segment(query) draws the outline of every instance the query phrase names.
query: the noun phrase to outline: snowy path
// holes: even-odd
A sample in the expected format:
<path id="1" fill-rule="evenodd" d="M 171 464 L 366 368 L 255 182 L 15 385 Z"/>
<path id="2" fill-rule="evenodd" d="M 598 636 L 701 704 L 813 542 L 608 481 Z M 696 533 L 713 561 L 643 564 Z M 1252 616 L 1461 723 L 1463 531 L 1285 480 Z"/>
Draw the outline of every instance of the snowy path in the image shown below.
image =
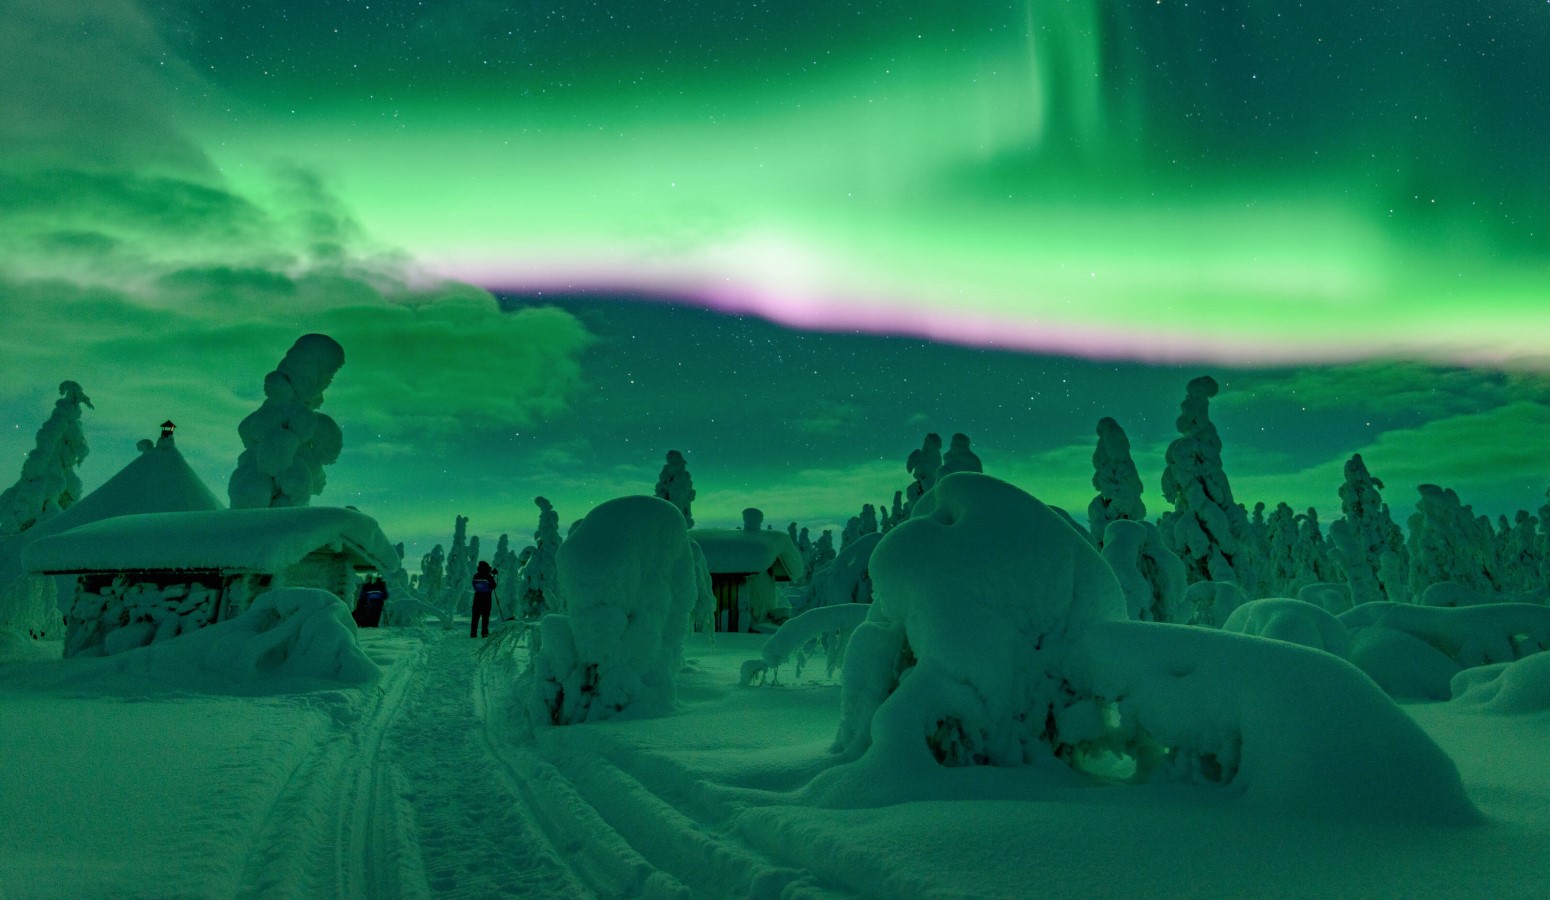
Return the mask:
<path id="1" fill-rule="evenodd" d="M 588 893 L 530 815 L 512 772 L 494 755 L 486 726 L 476 706 L 476 652 L 483 643 L 454 632 L 429 635 L 401 713 L 389 728 L 379 769 L 391 768 L 398 776 L 411 834 L 418 837 L 417 866 L 423 873 L 423 889 L 437 897 L 581 897 Z M 369 891 L 368 896 L 394 896 L 393 892 Z"/>

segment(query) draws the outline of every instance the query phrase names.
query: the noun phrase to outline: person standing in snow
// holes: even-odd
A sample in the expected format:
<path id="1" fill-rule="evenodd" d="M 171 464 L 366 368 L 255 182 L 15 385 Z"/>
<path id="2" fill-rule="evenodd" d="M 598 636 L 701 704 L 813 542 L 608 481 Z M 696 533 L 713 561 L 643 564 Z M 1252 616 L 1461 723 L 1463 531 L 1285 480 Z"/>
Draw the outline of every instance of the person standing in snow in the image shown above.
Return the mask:
<path id="1" fill-rule="evenodd" d="M 493 595 L 497 585 L 495 577 L 496 573 L 486 561 L 480 561 L 471 582 L 474 591 L 471 615 L 471 637 L 488 636 Z"/>

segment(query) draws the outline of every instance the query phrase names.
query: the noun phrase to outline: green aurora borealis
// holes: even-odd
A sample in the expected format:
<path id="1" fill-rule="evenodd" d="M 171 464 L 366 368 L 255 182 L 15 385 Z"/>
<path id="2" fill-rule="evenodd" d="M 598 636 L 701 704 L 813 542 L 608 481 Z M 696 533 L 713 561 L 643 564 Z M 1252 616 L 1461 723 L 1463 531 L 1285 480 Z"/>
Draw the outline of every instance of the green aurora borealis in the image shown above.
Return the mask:
<path id="1" fill-rule="evenodd" d="M 181 421 L 184 450 L 220 494 L 236 453 L 235 425 L 294 336 L 321 329 L 344 343 L 348 360 L 324 407 L 345 426 L 347 449 L 321 502 L 358 502 L 411 545 L 441 536 L 461 511 L 481 535 L 532 530 L 531 495 L 549 494 L 567 521 L 615 493 L 649 490 L 665 449 L 684 448 L 701 494 L 696 519 L 731 525 L 743 505 L 762 505 L 772 521 L 832 526 L 905 484 L 903 460 L 925 430 L 969 432 L 988 469 L 1074 510 L 1085 506 L 1092 423 L 1115 415 L 1135 440 L 1151 502 L 1182 384 L 1208 370 L 1227 385 L 1216 412 L 1239 498 L 1335 509 L 1340 460 L 1361 450 L 1403 514 L 1419 480 L 1447 484 L 1485 513 L 1537 507 L 1550 480 L 1550 165 L 1543 149 L 1550 140 L 1550 5 L 1500 0 L 1478 3 L 891 2 L 415 2 L 10 1 L 0 24 L 0 287 L 5 455 L 19 463 L 60 379 L 78 379 L 96 401 L 85 481 L 100 484 L 163 416 Z M 760 317 L 822 334 L 661 305 L 661 299 Z"/>

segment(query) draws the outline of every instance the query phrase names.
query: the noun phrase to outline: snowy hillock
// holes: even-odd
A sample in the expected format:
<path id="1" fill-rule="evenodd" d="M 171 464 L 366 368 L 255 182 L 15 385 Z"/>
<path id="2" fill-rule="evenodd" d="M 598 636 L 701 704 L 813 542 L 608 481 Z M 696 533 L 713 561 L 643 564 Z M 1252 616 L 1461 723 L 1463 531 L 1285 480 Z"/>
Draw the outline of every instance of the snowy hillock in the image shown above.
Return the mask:
<path id="1" fill-rule="evenodd" d="M 699 594 L 696 570 L 683 512 L 671 503 L 654 497 L 634 496 L 607 501 L 590 512 L 556 553 L 564 612 L 545 616 L 538 625 L 539 644 L 521 681 L 530 723 L 563 725 L 608 719 L 627 710 L 637 716 L 669 713 L 675 705 L 677 675 L 683 664 L 683 646 Z"/>
<path id="2" fill-rule="evenodd" d="M 1234 610 L 1223 625 L 1223 631 L 1259 636 L 1308 647 L 1344 657 L 1349 643 L 1349 632 L 1337 617 L 1323 608 L 1299 599 L 1281 598 L 1263 598 L 1248 602 Z"/>
<path id="3" fill-rule="evenodd" d="M 381 672 L 361 649 L 350 610 L 340 599 L 326 591 L 304 588 L 282 588 L 259 595 L 245 612 L 229 620 L 210 625 L 172 639 L 128 650 L 103 658 L 72 661 L 63 672 L 64 677 L 91 681 L 108 672 L 177 689 L 263 693 L 273 690 L 311 689 L 323 685 L 355 685 L 370 682 Z"/>
<path id="4" fill-rule="evenodd" d="M 1045 505 L 1008 483 L 962 472 L 941 480 L 917 505 L 911 518 L 888 533 L 872 556 L 877 595 L 868 618 L 851 636 L 844 665 L 840 724 L 833 747 L 846 762 L 819 775 L 808 789 L 824 805 L 865 806 L 960 795 L 985 779 L 953 776 L 952 771 L 984 766 L 1029 768 L 1048 784 L 1182 782 L 1216 787 L 1232 796 L 1299 812 L 1363 817 L 1416 816 L 1435 822 L 1468 822 L 1477 818 L 1450 760 L 1389 698 L 1350 665 L 1328 654 L 1269 640 L 1168 624 L 1128 621 L 1125 593 L 1099 554 Z"/>
<path id="5" fill-rule="evenodd" d="M 1550 653 L 1536 653 L 1513 662 L 1488 665 L 1462 671 L 1452 679 L 1449 689 L 1456 705 L 1476 708 L 1485 712 L 1509 715 L 1539 713 L 1550 709 Z"/>
<path id="6" fill-rule="evenodd" d="M 1485 665 L 1512 662 L 1550 648 L 1550 607 L 1533 604 L 1500 603 L 1454 608 L 1420 606 L 1379 601 L 1360 605 L 1338 617 L 1351 635 L 1347 658 L 1393 696 L 1410 699 L 1446 700 L 1452 695 L 1451 682 L 1461 671 Z"/>

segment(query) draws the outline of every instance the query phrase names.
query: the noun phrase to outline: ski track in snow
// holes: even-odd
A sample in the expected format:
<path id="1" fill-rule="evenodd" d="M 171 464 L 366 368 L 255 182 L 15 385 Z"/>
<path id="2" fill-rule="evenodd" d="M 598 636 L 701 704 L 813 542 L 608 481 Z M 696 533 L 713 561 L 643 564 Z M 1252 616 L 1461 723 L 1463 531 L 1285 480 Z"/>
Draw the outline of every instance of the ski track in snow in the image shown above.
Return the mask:
<path id="1" fill-rule="evenodd" d="M 387 754 L 402 777 L 402 792 L 417 840 L 425 890 L 437 897 L 474 898 L 490 897 L 575 898 L 589 893 L 533 820 L 503 764 L 492 754 L 485 721 L 479 716 L 476 651 L 484 644 L 453 633 L 428 635 L 418 674 L 402 713 L 389 732 Z"/>

